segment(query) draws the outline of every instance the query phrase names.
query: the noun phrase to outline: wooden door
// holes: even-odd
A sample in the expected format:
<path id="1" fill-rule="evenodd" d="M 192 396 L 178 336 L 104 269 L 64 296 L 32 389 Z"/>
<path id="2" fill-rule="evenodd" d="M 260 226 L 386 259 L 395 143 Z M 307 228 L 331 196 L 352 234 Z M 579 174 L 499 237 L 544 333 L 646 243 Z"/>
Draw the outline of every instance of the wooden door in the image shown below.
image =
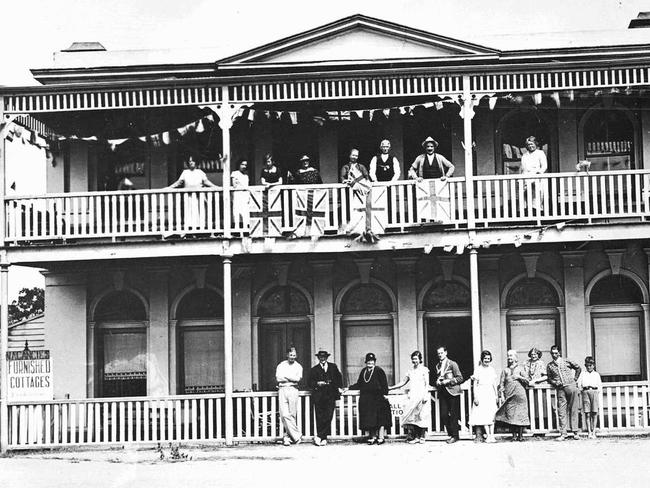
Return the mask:
<path id="1" fill-rule="evenodd" d="M 278 364 L 286 358 L 286 351 L 291 346 L 295 346 L 297 353 L 297 360 L 303 368 L 303 377 L 311 366 L 311 343 L 309 322 L 300 322 L 261 323 L 259 334 L 259 355 L 260 389 L 267 391 L 276 389 L 275 371 Z M 304 389 L 304 378 L 299 387 Z"/>
<path id="2" fill-rule="evenodd" d="M 448 352 L 448 357 L 457 362 L 465 380 L 471 376 L 473 372 L 475 362 L 473 358 L 472 345 L 471 320 L 471 316 L 465 316 L 461 317 L 453 317 L 431 318 L 427 318 L 427 352 L 428 366 L 433 376 L 435 373 L 435 366 L 438 362 L 437 349 L 440 345 L 446 345 Z M 435 378 L 432 378 L 433 384 L 435 384 Z"/>

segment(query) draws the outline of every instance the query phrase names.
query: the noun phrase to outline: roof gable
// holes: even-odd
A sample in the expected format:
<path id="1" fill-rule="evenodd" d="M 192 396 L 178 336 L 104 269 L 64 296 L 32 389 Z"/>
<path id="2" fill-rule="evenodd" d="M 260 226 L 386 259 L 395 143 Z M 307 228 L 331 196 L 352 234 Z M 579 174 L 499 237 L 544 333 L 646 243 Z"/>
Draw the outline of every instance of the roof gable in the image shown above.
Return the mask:
<path id="1" fill-rule="evenodd" d="M 361 15 L 355 15 L 340 20 L 221 60 L 218 64 L 275 63 L 281 62 L 298 63 L 328 61 L 343 61 L 408 58 L 425 58 L 447 56 L 490 54 L 498 52 L 490 48 L 438 35 L 386 21 Z"/>

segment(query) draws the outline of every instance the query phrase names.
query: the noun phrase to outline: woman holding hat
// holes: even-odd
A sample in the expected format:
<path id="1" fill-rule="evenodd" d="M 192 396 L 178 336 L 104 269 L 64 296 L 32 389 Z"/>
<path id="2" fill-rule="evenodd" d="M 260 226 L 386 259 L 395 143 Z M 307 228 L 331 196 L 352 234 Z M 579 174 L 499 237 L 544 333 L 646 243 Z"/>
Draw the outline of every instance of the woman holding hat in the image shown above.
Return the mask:
<path id="1" fill-rule="evenodd" d="M 322 184 L 322 179 L 318 170 L 312 166 L 309 156 L 303 155 L 300 160 L 300 166 L 293 174 L 289 173 L 289 179 L 293 181 L 294 184 Z"/>
<path id="2" fill-rule="evenodd" d="M 390 404 L 385 397 L 388 393 L 388 385 L 386 375 L 382 368 L 376 366 L 376 357 L 374 353 L 368 353 L 365 357 L 366 366 L 361 370 L 357 382 L 349 387 L 350 390 L 360 390 L 359 405 L 359 423 L 361 430 L 369 432 L 368 442 L 369 446 L 375 444 L 382 445 L 385 441 L 385 429 L 391 426 L 392 422 Z"/>

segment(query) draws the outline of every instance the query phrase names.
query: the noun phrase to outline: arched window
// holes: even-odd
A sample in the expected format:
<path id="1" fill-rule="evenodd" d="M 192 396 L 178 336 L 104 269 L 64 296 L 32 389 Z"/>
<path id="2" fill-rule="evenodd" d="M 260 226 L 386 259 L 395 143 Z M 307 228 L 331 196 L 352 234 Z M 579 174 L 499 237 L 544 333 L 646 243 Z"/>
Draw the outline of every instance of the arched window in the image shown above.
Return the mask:
<path id="1" fill-rule="evenodd" d="M 506 298 L 508 348 L 517 350 L 521 357 L 525 357 L 532 346 L 540 349 L 547 360 L 550 356 L 550 349 L 553 344 L 561 344 L 560 339 L 559 314 L 560 299 L 556 290 L 548 281 L 540 278 L 524 278 L 515 283 L 510 289 Z"/>
<path id="2" fill-rule="evenodd" d="M 311 337 L 310 304 L 303 291 L 292 285 L 274 286 L 264 293 L 257 307 L 257 316 L 259 316 L 259 340 L 258 349 L 261 390 L 272 390 L 276 389 L 275 371 L 277 364 L 285 359 L 287 349 L 292 346 L 296 348 L 299 362 L 306 368 L 311 363 Z M 303 387 L 304 380 L 299 386 Z"/>
<path id="3" fill-rule="evenodd" d="M 176 312 L 178 336 L 178 345 L 177 349 L 179 370 L 178 375 L 180 393 L 189 394 L 222 392 L 224 387 L 223 299 L 215 290 L 208 288 L 190 290 L 181 300 L 177 307 Z"/>
<path id="4" fill-rule="evenodd" d="M 140 297 L 129 291 L 112 291 L 102 298 L 95 308 L 93 319 L 97 330 L 95 335 L 96 379 L 96 395 L 101 397 L 146 396 L 147 372 L 147 360 L 146 327 L 147 313 L 146 308 Z"/>
<path id="5" fill-rule="evenodd" d="M 584 151 L 585 158 L 591 162 L 591 170 L 600 171 L 636 169 L 635 156 L 635 133 L 634 114 L 622 107 L 612 108 L 599 107 L 589 111 L 585 116 L 583 129 Z"/>
<path id="6" fill-rule="evenodd" d="M 446 346 L 449 354 L 458 364 L 464 377 L 469 377 L 473 371 L 471 316 L 471 299 L 468 287 L 456 281 L 439 281 L 433 283 L 422 299 L 422 308 L 424 312 L 424 325 L 426 340 L 427 362 L 429 369 L 432 371 L 438 361 L 436 353 L 437 347 Z"/>
<path id="7" fill-rule="evenodd" d="M 642 291 L 634 280 L 624 275 L 610 275 L 602 278 L 593 286 L 589 295 L 589 303 L 592 307 L 592 322 L 593 354 L 596 361 L 596 368 L 605 381 L 630 381 L 641 380 L 645 378 L 644 325 L 642 304 L 644 300 Z"/>
<path id="8" fill-rule="evenodd" d="M 343 361 L 343 374 L 349 385 L 355 382 L 360 371 L 364 365 L 365 354 L 372 351 L 377 357 L 377 363 L 386 373 L 389 383 L 394 381 L 393 322 L 393 301 L 385 289 L 374 283 L 356 285 L 347 291 L 342 300 L 340 305 Z"/>
<path id="9" fill-rule="evenodd" d="M 496 142 L 496 147 L 499 157 L 497 157 L 497 172 L 503 174 L 519 174 L 521 166 L 521 155 L 526 152 L 526 139 L 530 136 L 536 137 L 540 148 L 545 152 L 549 165 L 549 172 L 554 165 L 552 150 L 553 144 L 553 131 L 546 119 L 542 109 L 538 110 L 524 109 L 517 109 L 505 114 L 500 121 L 495 132 Z"/>

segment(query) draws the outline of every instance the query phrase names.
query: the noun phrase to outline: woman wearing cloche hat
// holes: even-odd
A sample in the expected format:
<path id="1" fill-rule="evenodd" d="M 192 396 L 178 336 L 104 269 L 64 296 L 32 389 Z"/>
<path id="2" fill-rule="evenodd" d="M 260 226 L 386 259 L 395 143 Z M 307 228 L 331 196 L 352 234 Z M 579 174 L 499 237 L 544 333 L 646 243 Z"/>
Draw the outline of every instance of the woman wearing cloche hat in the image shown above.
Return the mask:
<path id="1" fill-rule="evenodd" d="M 385 429 L 391 426 L 392 422 L 390 404 L 385 397 L 388 393 L 388 385 L 386 375 L 382 368 L 376 366 L 377 359 L 374 353 L 370 352 L 365 355 L 365 366 L 360 373 L 357 382 L 349 387 L 350 390 L 360 390 L 359 407 L 359 424 L 361 429 L 368 432 L 368 445 L 376 444 L 380 445 L 385 442 Z"/>

